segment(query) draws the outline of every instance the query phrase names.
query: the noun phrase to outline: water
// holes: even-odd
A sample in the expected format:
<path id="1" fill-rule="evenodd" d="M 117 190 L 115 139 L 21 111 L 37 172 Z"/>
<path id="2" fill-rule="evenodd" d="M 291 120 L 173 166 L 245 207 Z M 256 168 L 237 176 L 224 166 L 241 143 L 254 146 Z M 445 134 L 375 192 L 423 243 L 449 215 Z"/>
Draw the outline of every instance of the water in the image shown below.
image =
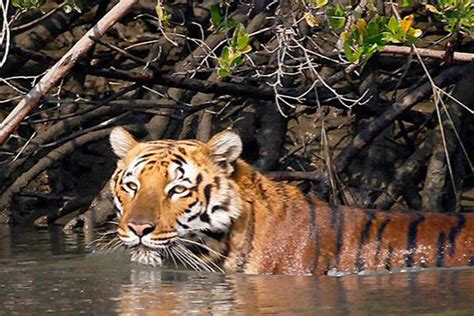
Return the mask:
<path id="1" fill-rule="evenodd" d="M 80 313 L 88 315 L 114 314 L 129 315 L 185 314 L 226 315 L 282 314 L 353 315 L 391 315 L 409 314 L 474 315 L 474 268 L 449 269 L 365 276 L 353 275 L 340 278 L 328 277 L 252 276 L 234 274 L 217 274 L 152 268 L 128 263 L 126 254 L 120 252 L 104 255 L 90 254 L 84 245 L 92 237 L 79 234 L 64 235 L 60 230 L 10 229 L 0 225 L 0 315 L 58 314 L 65 315 L 76 315 Z"/>

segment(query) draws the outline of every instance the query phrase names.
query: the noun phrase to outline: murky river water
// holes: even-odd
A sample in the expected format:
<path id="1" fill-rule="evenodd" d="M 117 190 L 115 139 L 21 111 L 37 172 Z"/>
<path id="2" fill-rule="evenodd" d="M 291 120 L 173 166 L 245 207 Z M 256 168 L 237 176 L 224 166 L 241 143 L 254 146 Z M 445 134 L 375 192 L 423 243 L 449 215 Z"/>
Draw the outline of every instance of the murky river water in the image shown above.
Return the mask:
<path id="1" fill-rule="evenodd" d="M 84 236 L 80 234 L 65 235 L 59 230 L 10 229 L 0 226 L 0 315 L 84 314 L 88 315 L 115 314 L 131 315 L 184 314 L 204 314 L 208 315 L 273 313 L 282 314 L 352 315 L 411 314 L 474 315 L 474 268 L 362 276 L 353 275 L 340 278 L 328 277 L 252 276 L 232 274 L 226 275 L 186 271 L 164 270 L 129 264 L 125 253 L 120 252 L 106 255 L 91 254 L 85 246 Z"/>

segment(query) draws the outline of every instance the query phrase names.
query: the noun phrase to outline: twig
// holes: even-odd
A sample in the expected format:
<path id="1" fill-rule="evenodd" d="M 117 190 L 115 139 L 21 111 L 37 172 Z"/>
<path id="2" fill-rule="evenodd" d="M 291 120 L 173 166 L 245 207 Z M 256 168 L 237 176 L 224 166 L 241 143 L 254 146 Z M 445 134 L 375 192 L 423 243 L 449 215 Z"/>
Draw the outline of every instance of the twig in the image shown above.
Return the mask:
<path id="1" fill-rule="evenodd" d="M 320 182 L 324 182 L 328 180 L 317 173 L 318 172 L 312 171 L 274 171 L 272 172 L 266 172 L 265 175 L 272 178 L 273 179 L 279 181 L 284 180 L 291 181 L 295 181 L 310 180 Z"/>
<path id="2" fill-rule="evenodd" d="M 63 2 L 56 7 L 47 12 L 47 13 L 43 14 L 38 18 L 34 20 L 24 24 L 16 26 L 11 28 L 11 32 L 15 34 L 25 31 L 35 26 L 39 23 L 47 19 L 48 18 L 57 11 L 66 5 L 67 2 Z"/>
<path id="3" fill-rule="evenodd" d="M 402 99 L 394 104 L 380 116 L 374 120 L 356 136 L 350 144 L 344 148 L 334 162 L 336 171 L 340 173 L 345 170 L 352 158 L 365 148 L 386 128 L 405 111 L 409 109 L 422 100 L 429 96 L 432 91 L 432 86 L 429 81 L 412 91 Z M 433 80 L 437 87 L 443 87 L 453 83 L 462 78 L 463 74 L 474 71 L 474 62 L 465 65 L 452 67 L 444 71 Z"/>
<path id="4" fill-rule="evenodd" d="M 0 146 L 3 145 L 8 138 L 18 126 L 25 117 L 38 105 L 40 98 L 46 94 L 57 82 L 63 78 L 76 63 L 80 57 L 86 53 L 94 44 L 94 41 L 90 39 L 90 36 L 100 37 L 118 20 L 125 15 L 138 0 L 122 0 L 114 7 L 91 29 L 66 53 L 40 81 L 20 102 L 15 108 L 0 125 Z"/>
<path id="5" fill-rule="evenodd" d="M 10 204 L 13 196 L 27 186 L 30 181 L 43 171 L 48 168 L 76 148 L 90 142 L 107 137 L 110 133 L 111 128 L 101 130 L 88 133 L 70 141 L 55 149 L 50 152 L 31 168 L 16 179 L 14 183 L 4 191 L 0 199 L 0 216 L 8 217 L 10 213 L 8 207 Z"/>
<path id="6" fill-rule="evenodd" d="M 394 54 L 409 55 L 414 53 L 412 47 L 404 46 L 400 46 L 388 45 L 384 47 L 381 53 L 384 54 Z M 416 48 L 418 54 L 422 57 L 426 57 L 436 59 L 444 60 L 447 52 L 437 50 L 421 48 Z M 454 52 L 453 57 L 453 61 L 464 62 L 470 62 L 474 61 L 474 54 L 470 53 Z"/>

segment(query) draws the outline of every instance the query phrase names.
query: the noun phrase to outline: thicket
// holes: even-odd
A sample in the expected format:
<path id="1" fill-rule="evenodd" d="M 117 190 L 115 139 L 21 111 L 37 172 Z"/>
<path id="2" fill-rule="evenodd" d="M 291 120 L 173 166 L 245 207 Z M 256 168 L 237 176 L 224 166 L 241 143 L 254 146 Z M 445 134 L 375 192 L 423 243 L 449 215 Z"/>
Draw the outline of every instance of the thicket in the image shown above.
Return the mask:
<path id="1" fill-rule="evenodd" d="M 117 5 L 117 1 L 71 0 L 60 2 L 41 0 L 12 0 L 1 3 L 2 21 L 0 68 L 0 163 L 0 212 L 3 221 L 35 221 L 39 225 L 57 222 L 69 228 L 100 226 L 114 215 L 107 182 L 116 163 L 106 139 L 113 126 L 122 125 L 144 140 L 166 138 L 195 138 L 205 141 L 214 133 L 225 128 L 237 129 L 245 143 L 244 158 L 262 171 L 279 180 L 296 181 L 306 192 L 315 192 L 331 203 L 386 209 L 422 209 L 436 211 L 464 211 L 472 209 L 474 180 L 471 160 L 474 150 L 474 40 L 474 4 L 469 0 L 336 1 L 320 0 L 279 1 L 130 1 L 130 8 L 104 35 L 92 27 Z M 76 55 L 66 54 L 79 39 L 93 43 Z M 84 38 L 84 33 L 92 28 L 96 35 Z M 73 67 L 59 71 L 55 65 Z"/>

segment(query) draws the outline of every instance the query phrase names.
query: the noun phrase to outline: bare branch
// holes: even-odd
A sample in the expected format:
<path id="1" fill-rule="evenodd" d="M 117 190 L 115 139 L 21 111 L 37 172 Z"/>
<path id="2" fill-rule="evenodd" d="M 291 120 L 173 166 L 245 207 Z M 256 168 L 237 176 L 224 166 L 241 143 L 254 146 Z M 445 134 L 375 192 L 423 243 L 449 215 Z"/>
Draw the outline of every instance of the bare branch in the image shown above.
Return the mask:
<path id="1" fill-rule="evenodd" d="M 82 37 L 40 81 L 20 102 L 10 114 L 5 119 L 0 125 L 0 145 L 3 145 L 8 138 L 26 116 L 38 105 L 40 98 L 46 94 L 55 84 L 65 76 L 76 63 L 80 57 L 86 53 L 95 43 L 90 37 L 100 37 L 118 20 L 125 15 L 138 0 L 122 0 L 114 7 L 91 29 Z"/>
<path id="2" fill-rule="evenodd" d="M 409 55 L 413 53 L 412 47 L 404 46 L 400 46 L 388 45 L 383 48 L 382 54 L 396 54 Z M 446 52 L 442 51 L 422 48 L 416 48 L 418 54 L 422 57 L 426 57 L 430 58 L 443 60 L 446 56 Z M 474 54 L 468 53 L 454 52 L 453 57 L 453 61 L 464 62 L 470 62 L 474 61 Z"/>

